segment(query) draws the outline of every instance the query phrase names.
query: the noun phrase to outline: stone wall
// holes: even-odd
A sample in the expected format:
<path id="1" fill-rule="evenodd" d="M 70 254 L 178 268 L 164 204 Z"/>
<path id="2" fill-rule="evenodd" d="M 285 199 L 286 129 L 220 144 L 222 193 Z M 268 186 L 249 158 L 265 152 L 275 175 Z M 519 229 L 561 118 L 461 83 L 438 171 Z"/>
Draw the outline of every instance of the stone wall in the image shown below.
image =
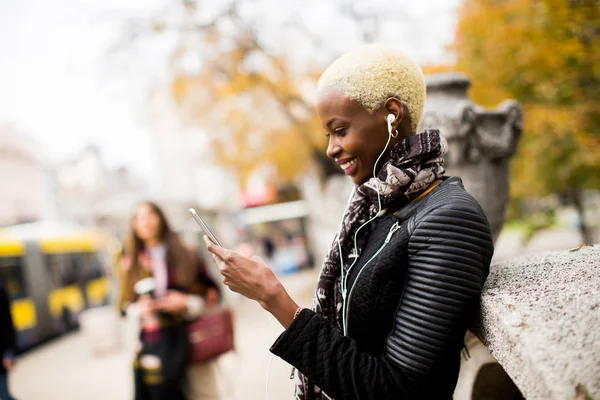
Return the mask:
<path id="1" fill-rule="evenodd" d="M 493 264 L 482 296 L 480 316 L 473 329 L 492 355 L 510 376 L 528 400 L 579 399 L 600 399 L 600 291 L 600 245 L 583 247 L 561 252 L 544 253 Z"/>

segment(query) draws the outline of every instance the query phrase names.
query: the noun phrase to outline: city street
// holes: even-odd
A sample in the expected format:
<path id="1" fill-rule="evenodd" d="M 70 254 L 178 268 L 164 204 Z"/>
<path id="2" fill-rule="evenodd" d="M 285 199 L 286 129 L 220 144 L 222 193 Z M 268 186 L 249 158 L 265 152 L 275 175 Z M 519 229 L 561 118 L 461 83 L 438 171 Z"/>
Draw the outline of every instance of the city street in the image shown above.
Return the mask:
<path id="1" fill-rule="evenodd" d="M 85 337 L 79 332 L 60 338 L 22 356 L 10 379 L 14 396 L 19 400 L 126 400 L 132 397 L 131 363 L 134 346 L 135 333 L 122 321 L 124 343 L 119 351 L 97 356 L 93 354 Z M 277 321 L 272 320 L 272 330 L 266 313 L 257 304 L 232 294 L 230 302 L 236 313 L 236 337 L 238 349 L 235 354 L 225 355 L 219 362 L 219 382 L 227 400 L 243 400 L 266 399 L 265 384 L 271 354 L 268 350 L 273 341 L 273 335 L 277 336 L 283 330 Z M 519 237 L 511 233 L 501 235 L 496 246 L 496 260 L 506 259 L 515 255 L 515 251 L 525 254 L 535 251 L 560 250 L 576 246 L 578 242 L 577 234 L 571 231 L 541 232 L 525 249 L 520 246 Z M 274 356 L 269 384 L 269 399 L 290 399 L 293 392 L 293 383 L 289 378 L 291 366 Z M 318 273 L 317 269 L 283 277 L 284 284 L 293 298 L 305 305 L 309 305 Z"/>

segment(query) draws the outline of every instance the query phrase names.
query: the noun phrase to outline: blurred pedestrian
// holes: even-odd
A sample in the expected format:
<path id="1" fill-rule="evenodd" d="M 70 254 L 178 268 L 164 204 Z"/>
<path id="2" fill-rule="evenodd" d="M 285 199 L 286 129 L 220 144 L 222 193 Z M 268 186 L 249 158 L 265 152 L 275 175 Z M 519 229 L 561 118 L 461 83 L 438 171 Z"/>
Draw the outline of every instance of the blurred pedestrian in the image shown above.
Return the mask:
<path id="1" fill-rule="evenodd" d="M 463 338 L 478 305 L 482 288 L 488 274 L 493 248 L 489 225 L 481 207 L 465 190 L 459 177 L 446 177 L 442 161 L 448 145 L 437 129 L 416 130 L 422 114 L 425 100 L 425 81 L 420 67 L 402 52 L 386 46 L 368 45 L 342 56 L 325 71 L 319 80 L 317 96 L 317 112 L 329 141 L 326 153 L 355 184 L 343 216 L 342 223 L 321 270 L 312 309 L 299 307 L 267 265 L 258 258 L 248 258 L 204 240 L 219 266 L 225 282 L 232 290 L 258 302 L 286 328 L 270 350 L 299 370 L 295 400 L 322 400 L 451 399 L 457 382 Z"/>
<path id="2" fill-rule="evenodd" d="M 2 354 L 2 363 L 0 366 L 0 399 L 5 400 L 15 400 L 10 393 L 8 383 L 8 372 L 12 369 L 14 364 L 16 344 L 15 339 L 15 332 L 10 309 L 10 304 L 8 296 L 2 285 L 0 283 L 0 354 Z"/>
<path id="3" fill-rule="evenodd" d="M 271 236 L 268 235 L 263 238 L 263 251 L 266 257 L 266 258 L 270 260 L 272 258 L 275 251 L 275 244 Z"/>
<path id="4" fill-rule="evenodd" d="M 218 399 L 214 360 L 188 365 L 189 344 L 186 328 L 187 322 L 197 319 L 208 309 L 217 305 L 219 296 L 217 285 L 206 269 L 205 265 L 197 252 L 187 247 L 172 230 L 162 210 L 153 202 L 144 202 L 138 206 L 132 221 L 131 233 L 120 266 L 124 279 L 122 285 L 121 308 L 141 318 L 140 348 L 135 360 L 135 400 L 183 400 Z M 145 283 L 146 288 L 139 285 Z"/>

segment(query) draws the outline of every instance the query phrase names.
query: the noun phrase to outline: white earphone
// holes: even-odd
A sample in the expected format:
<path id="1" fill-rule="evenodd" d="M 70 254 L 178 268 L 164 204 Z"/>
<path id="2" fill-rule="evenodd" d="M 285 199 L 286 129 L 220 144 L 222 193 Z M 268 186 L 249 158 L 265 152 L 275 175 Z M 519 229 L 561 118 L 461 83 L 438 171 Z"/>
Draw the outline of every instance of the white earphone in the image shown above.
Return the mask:
<path id="1" fill-rule="evenodd" d="M 395 119 L 395 116 L 391 113 L 387 116 L 388 131 L 391 135 L 392 128 L 391 130 L 391 125 Z"/>
<path id="2" fill-rule="evenodd" d="M 377 195 L 378 199 L 378 211 L 375 216 L 367 221 L 356 230 L 353 240 L 354 244 L 353 254 L 352 252 L 350 257 L 354 256 L 354 260 L 346 273 L 344 270 L 343 257 L 341 245 L 339 238 L 339 230 L 335 240 L 337 241 L 341 267 L 342 312 L 343 335 L 347 335 L 346 317 L 347 301 L 347 296 L 348 292 L 347 281 L 350 272 L 358 259 L 357 244 L 357 236 L 360 230 L 369 224 L 377 218 L 385 214 L 385 210 L 382 210 L 381 205 L 381 197 L 378 191 Z M 376 178 L 377 164 L 388 148 L 391 138 L 398 136 L 393 134 L 392 124 L 396 117 L 391 113 L 387 115 L 386 119 L 388 131 L 388 138 L 385 146 L 376 161 L 373 168 L 373 178 Z M 349 206 L 354 195 L 354 187 L 348 200 L 347 207 Z"/>
<path id="3" fill-rule="evenodd" d="M 387 123 L 389 136 L 394 137 L 394 138 L 398 136 L 398 131 L 392 129 L 392 124 L 396 117 L 391 113 L 387 115 Z"/>

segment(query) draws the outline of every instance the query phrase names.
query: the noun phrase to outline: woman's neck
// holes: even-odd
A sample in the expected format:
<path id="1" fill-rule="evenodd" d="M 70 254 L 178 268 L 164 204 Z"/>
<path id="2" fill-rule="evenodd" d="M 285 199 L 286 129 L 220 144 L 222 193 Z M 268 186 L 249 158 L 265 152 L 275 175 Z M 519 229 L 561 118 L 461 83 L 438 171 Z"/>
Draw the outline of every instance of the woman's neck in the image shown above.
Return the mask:
<path id="1" fill-rule="evenodd" d="M 161 242 L 159 238 L 152 238 L 144 241 L 144 246 L 147 248 L 153 248 L 158 246 Z"/>

